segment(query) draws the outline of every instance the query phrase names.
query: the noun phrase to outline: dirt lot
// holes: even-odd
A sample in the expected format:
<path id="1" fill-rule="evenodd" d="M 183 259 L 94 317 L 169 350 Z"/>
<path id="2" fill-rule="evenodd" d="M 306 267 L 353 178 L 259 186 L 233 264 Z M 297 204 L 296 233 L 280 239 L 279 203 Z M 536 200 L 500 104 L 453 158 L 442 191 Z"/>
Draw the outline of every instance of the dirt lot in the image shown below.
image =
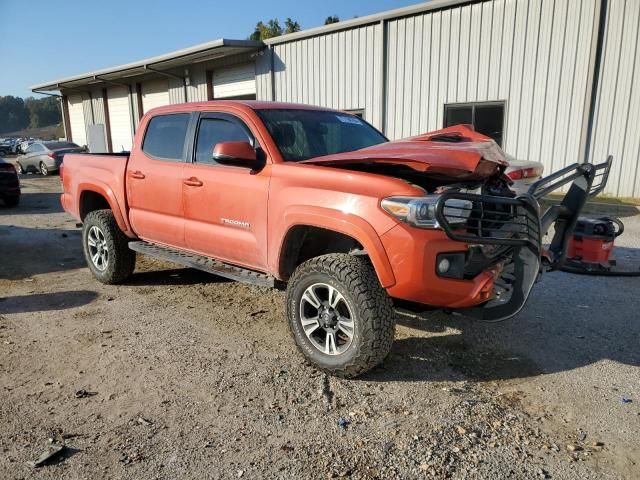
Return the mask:
<path id="1" fill-rule="evenodd" d="M 340 478 L 584 478 L 640 478 L 640 358 L 640 279 L 582 277 L 563 273 L 545 275 L 524 312 L 515 320 L 491 326 L 437 313 L 421 319 L 399 315 L 396 343 L 386 363 L 361 379 L 348 381 L 327 377 L 302 362 L 287 331 L 283 309 L 283 293 L 224 281 L 212 276 L 139 257 L 135 276 L 124 286 L 104 286 L 93 280 L 82 259 L 79 230 L 58 204 L 59 179 L 30 175 L 23 177 L 23 203 L 16 209 L 0 209 L 0 478 Z M 620 263 L 640 265 L 640 220 L 626 217 L 627 228 L 618 255 Z M 64 454 L 53 463 L 35 470 L 26 463 L 37 458 L 51 441 L 67 444 Z M 83 389 L 96 395 L 76 399 L 76 392 Z"/>

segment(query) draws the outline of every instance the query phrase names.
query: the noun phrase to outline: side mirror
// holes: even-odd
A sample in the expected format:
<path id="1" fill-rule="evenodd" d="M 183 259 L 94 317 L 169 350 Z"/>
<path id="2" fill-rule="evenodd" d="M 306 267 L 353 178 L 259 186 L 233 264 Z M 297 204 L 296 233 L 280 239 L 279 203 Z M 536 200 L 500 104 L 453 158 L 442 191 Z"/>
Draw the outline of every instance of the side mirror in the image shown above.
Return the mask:
<path id="1" fill-rule="evenodd" d="M 257 162 L 257 158 L 256 151 L 249 142 L 241 141 L 219 142 L 213 150 L 212 157 L 214 161 L 222 163 L 231 163 L 254 168 Z"/>

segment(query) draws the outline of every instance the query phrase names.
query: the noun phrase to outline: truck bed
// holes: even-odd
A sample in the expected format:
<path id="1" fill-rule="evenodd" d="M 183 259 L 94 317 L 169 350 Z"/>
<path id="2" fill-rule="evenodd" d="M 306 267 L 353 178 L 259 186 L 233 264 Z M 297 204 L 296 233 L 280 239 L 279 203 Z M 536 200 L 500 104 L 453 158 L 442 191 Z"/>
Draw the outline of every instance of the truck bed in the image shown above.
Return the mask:
<path id="1" fill-rule="evenodd" d="M 109 206 L 113 211 L 119 226 L 127 235 L 133 237 L 126 215 L 127 204 L 126 197 L 126 170 L 129 154 L 125 152 L 112 154 L 65 154 L 60 174 L 63 186 L 63 193 L 61 197 L 61 202 L 64 209 L 78 220 L 82 221 L 85 213 L 82 211 L 83 199 L 79 198 L 80 192 L 85 191 L 84 196 L 89 191 L 99 194 L 108 200 Z"/>

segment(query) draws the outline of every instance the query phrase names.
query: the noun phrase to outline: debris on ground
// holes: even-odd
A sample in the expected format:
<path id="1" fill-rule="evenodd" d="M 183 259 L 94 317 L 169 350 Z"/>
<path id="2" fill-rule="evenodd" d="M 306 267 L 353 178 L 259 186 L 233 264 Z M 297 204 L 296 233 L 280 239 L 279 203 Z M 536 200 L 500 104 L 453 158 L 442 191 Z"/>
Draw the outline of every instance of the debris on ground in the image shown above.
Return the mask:
<path id="1" fill-rule="evenodd" d="M 88 391 L 85 389 L 81 389 L 75 392 L 75 397 L 79 399 L 82 398 L 86 398 L 91 397 L 97 395 L 97 392 Z"/>
<path id="2" fill-rule="evenodd" d="M 53 459 L 62 453 L 66 449 L 65 445 L 59 444 L 51 444 L 38 458 L 37 460 L 28 462 L 26 463 L 33 468 L 38 468 L 44 465 L 49 461 Z"/>
<path id="3" fill-rule="evenodd" d="M 632 399 L 626 397 L 622 397 L 622 403 L 629 404 L 627 403 L 632 403 Z"/>
<path id="4" fill-rule="evenodd" d="M 137 422 L 138 423 L 145 426 L 148 426 L 153 424 L 153 422 L 142 417 L 138 417 Z"/>
<path id="5" fill-rule="evenodd" d="M 347 427 L 350 423 L 346 418 L 342 417 L 340 417 L 338 421 L 338 426 L 343 429 L 346 429 Z"/>

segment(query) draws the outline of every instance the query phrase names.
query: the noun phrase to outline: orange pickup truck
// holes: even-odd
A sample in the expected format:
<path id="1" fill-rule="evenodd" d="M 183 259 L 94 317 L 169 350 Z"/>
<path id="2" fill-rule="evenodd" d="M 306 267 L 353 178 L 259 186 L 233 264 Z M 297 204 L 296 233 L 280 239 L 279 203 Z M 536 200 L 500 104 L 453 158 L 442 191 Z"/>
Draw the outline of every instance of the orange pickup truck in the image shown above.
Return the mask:
<path id="1" fill-rule="evenodd" d="M 564 259 L 567 240 L 586 198 L 602 189 L 610 165 L 575 164 L 535 183 L 526 195 L 516 197 L 504 172 L 507 165 L 502 150 L 491 140 L 461 125 L 393 143 L 361 118 L 343 112 L 301 105 L 250 101 L 215 101 L 157 107 L 141 119 L 130 154 L 67 154 L 61 167 L 63 208 L 83 223 L 83 246 L 89 269 L 101 283 L 123 282 L 134 272 L 136 253 L 150 255 L 229 278 L 266 287 L 286 287 L 286 309 L 290 330 L 302 354 L 315 366 L 338 376 L 353 377 L 372 368 L 387 356 L 394 338 L 394 307 L 426 310 L 424 306 L 445 308 L 489 321 L 510 318 L 522 309 L 541 270 L 557 268 Z M 570 183 L 563 201 L 542 213 L 537 199 Z M 556 231 L 549 248 L 542 248 L 542 236 L 553 223 Z"/>

